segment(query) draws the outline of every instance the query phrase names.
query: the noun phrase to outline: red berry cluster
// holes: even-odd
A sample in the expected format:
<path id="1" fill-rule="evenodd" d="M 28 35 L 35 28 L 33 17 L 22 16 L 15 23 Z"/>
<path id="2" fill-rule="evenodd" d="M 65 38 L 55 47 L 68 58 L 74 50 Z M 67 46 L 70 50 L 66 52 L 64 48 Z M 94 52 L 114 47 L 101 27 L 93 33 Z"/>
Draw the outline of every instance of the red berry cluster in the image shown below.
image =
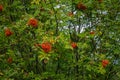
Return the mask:
<path id="1" fill-rule="evenodd" d="M 44 43 L 43 44 L 42 42 L 41 47 L 44 51 L 45 52 L 47 53 L 50 52 L 52 47 L 50 43 L 46 42 Z"/>
<path id="2" fill-rule="evenodd" d="M 3 11 L 3 7 L 4 6 L 0 5 L 0 11 Z"/>
<path id="3" fill-rule="evenodd" d="M 93 31 L 91 31 L 90 34 L 95 34 L 95 32 Z"/>
<path id="4" fill-rule="evenodd" d="M 38 25 L 38 20 L 34 18 L 30 18 L 32 19 L 29 19 L 28 24 L 29 25 L 33 27 L 37 27 Z"/>
<path id="5" fill-rule="evenodd" d="M 83 3 L 79 2 L 76 7 L 78 8 L 76 9 L 82 10 L 86 10 L 87 8 Z"/>
<path id="6" fill-rule="evenodd" d="M 72 48 L 77 48 L 77 43 L 73 42 L 71 44 Z"/>
<path id="7" fill-rule="evenodd" d="M 10 36 L 14 33 L 8 28 L 6 28 L 5 30 L 5 34 L 6 36 Z"/>
<path id="8" fill-rule="evenodd" d="M 10 56 L 7 60 L 7 62 L 11 64 L 13 60 Z"/>
<path id="9" fill-rule="evenodd" d="M 102 60 L 102 66 L 105 67 L 109 64 L 109 60 Z"/>

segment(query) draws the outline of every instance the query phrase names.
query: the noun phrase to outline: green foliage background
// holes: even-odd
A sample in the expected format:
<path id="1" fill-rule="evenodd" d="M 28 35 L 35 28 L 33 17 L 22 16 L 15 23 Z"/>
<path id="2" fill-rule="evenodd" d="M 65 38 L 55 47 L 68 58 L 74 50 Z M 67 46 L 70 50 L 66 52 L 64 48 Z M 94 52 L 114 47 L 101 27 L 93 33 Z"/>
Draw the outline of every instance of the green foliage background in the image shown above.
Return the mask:
<path id="1" fill-rule="evenodd" d="M 100 3 L 96 0 L 40 0 L 1 0 L 0 4 L 3 5 L 3 10 L 0 14 L 0 80 L 120 80 L 120 23 L 120 0 L 104 0 Z M 39 47 L 35 47 L 34 44 L 39 43 L 41 44 L 43 42 L 52 42 L 52 50 L 50 53 L 46 53 Z M 30 18 L 35 18 L 39 21 L 38 28 L 33 28 L 27 25 L 27 23 Z M 77 2 L 81 2 L 88 8 L 85 10 L 80 10 L 76 9 Z M 5 36 L 4 31 L 6 27 L 10 28 L 14 34 L 8 37 Z M 101 60 L 108 59 L 110 63 L 106 68 L 102 68 Z M 71 46 L 70 42 L 76 42 L 78 47 L 79 48 L 73 49 Z M 10 56 L 13 60 L 12 63 L 8 63 L 7 60 Z M 74 13 L 72 17 L 68 15 L 69 11 Z M 95 34 L 90 34 L 91 30 L 95 32 Z M 43 62 L 47 59 L 47 63 Z"/>

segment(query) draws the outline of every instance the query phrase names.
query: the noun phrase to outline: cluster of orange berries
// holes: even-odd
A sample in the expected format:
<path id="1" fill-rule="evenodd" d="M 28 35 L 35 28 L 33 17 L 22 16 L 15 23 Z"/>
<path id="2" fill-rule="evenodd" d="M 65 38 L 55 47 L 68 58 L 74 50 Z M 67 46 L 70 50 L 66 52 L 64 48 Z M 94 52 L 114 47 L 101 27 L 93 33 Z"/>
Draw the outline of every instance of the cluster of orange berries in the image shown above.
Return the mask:
<path id="1" fill-rule="evenodd" d="M 43 51 L 47 53 L 50 52 L 52 47 L 50 43 L 46 42 L 41 44 L 41 49 L 42 47 Z"/>
<path id="2" fill-rule="evenodd" d="M 77 48 L 77 43 L 76 42 L 72 42 L 71 45 L 73 49 Z"/>
<path id="3" fill-rule="evenodd" d="M 77 9 L 82 10 L 86 10 L 88 8 L 81 2 L 79 2 L 76 6 Z"/>
<path id="4" fill-rule="evenodd" d="M 82 2 L 78 2 L 80 3 L 76 4 L 76 9 L 81 10 L 83 11 L 87 9 L 87 6 Z M 74 16 L 73 12 L 69 12 L 68 15 L 68 16 L 73 17 Z M 97 3 L 102 3 L 104 1 L 102 0 L 96 0 L 99 2 Z"/>
<path id="5" fill-rule="evenodd" d="M 52 46 L 49 42 L 45 42 L 41 44 L 38 44 L 40 43 L 33 45 L 36 47 L 41 47 L 45 53 L 47 53 L 51 51 L 52 47 Z"/>
<path id="6" fill-rule="evenodd" d="M 0 5 L 0 12 L 3 11 L 3 7 L 4 6 Z"/>
<path id="7" fill-rule="evenodd" d="M 6 28 L 5 30 L 5 34 L 6 36 L 10 36 L 14 33 L 8 28 Z"/>
<path id="8" fill-rule="evenodd" d="M 29 18 L 28 25 L 34 27 L 35 29 L 38 25 L 38 20 L 34 18 L 31 18 L 30 20 Z"/>
<path id="9" fill-rule="evenodd" d="M 105 67 L 109 64 L 109 60 L 102 60 L 102 66 Z"/>
<path id="10" fill-rule="evenodd" d="M 7 61 L 10 65 L 13 61 L 12 57 L 9 57 L 7 60 Z"/>
<path id="11" fill-rule="evenodd" d="M 76 6 L 77 9 L 82 10 L 86 10 L 87 8 L 87 6 L 84 6 L 86 5 L 81 2 L 79 2 Z M 96 0 L 100 3 L 102 3 L 104 1 L 102 0 Z"/>

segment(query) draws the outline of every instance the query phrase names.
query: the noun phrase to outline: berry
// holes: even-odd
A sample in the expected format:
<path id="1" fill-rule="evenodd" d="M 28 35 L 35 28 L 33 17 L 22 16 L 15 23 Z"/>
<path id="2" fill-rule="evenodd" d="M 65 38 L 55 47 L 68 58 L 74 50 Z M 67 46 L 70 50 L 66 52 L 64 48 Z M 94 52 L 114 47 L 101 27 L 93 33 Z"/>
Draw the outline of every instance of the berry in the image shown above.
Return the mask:
<path id="1" fill-rule="evenodd" d="M 7 60 L 7 62 L 11 64 L 13 60 L 10 56 Z"/>
<path id="2" fill-rule="evenodd" d="M 91 31 L 90 34 L 95 34 L 95 32 L 93 31 Z"/>
<path id="3" fill-rule="evenodd" d="M 102 60 L 102 66 L 105 67 L 109 64 L 109 60 Z"/>
<path id="4" fill-rule="evenodd" d="M 77 43 L 73 42 L 71 44 L 72 48 L 77 48 Z"/>
<path id="5" fill-rule="evenodd" d="M 3 11 L 3 7 L 4 6 L 0 5 L 0 11 Z"/>
<path id="6" fill-rule="evenodd" d="M 47 53 L 50 52 L 52 47 L 50 43 L 46 42 L 41 44 L 41 49 L 42 47 L 43 51 Z"/>
<path id="7" fill-rule="evenodd" d="M 38 20 L 33 18 L 31 18 L 30 20 L 29 18 L 28 25 L 29 25 L 35 28 L 38 26 Z"/>
<path id="8" fill-rule="evenodd" d="M 5 30 L 5 34 L 6 36 L 10 36 L 14 33 L 8 28 L 6 28 Z"/>
<path id="9" fill-rule="evenodd" d="M 78 8 L 76 9 L 82 10 L 86 10 L 87 8 L 83 3 L 79 2 L 76 7 Z"/>
<path id="10" fill-rule="evenodd" d="M 73 12 L 69 12 L 68 15 L 69 17 L 73 17 L 74 16 Z"/>

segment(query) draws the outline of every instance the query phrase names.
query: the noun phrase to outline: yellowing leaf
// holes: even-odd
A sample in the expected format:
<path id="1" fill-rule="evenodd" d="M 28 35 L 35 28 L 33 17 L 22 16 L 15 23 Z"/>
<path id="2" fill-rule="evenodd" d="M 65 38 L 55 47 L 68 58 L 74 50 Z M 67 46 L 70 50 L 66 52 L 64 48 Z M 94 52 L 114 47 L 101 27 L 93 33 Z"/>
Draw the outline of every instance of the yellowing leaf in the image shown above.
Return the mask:
<path id="1" fill-rule="evenodd" d="M 30 3 L 33 4 L 39 4 L 40 0 L 34 0 Z"/>
<path id="2" fill-rule="evenodd" d="M 0 76 L 3 76 L 4 75 L 1 71 L 0 74 Z"/>

